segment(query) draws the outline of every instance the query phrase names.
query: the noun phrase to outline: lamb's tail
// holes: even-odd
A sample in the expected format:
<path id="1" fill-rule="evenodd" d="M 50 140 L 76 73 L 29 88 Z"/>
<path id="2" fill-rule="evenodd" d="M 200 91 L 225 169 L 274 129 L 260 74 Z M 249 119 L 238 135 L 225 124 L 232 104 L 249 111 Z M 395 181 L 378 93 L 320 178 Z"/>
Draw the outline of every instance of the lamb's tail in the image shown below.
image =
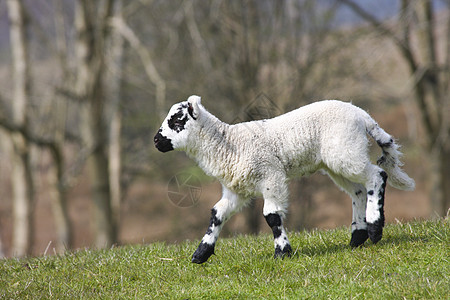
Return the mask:
<path id="1" fill-rule="evenodd" d="M 414 190 L 415 186 L 415 181 L 406 174 L 400 167 L 404 164 L 399 160 L 402 154 L 399 150 L 399 145 L 395 143 L 393 137 L 384 131 L 370 116 L 370 120 L 366 119 L 366 128 L 368 133 L 377 143 L 382 149 L 382 156 L 378 159 L 377 164 L 388 173 L 388 183 L 395 188 L 403 190 Z"/>

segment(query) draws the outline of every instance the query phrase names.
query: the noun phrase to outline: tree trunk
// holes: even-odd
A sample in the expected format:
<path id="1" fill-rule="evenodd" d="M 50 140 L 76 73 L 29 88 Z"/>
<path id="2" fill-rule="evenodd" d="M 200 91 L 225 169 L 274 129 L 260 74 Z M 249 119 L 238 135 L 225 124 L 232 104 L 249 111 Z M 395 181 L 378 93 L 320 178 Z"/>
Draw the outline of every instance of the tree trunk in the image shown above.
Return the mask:
<path id="1" fill-rule="evenodd" d="M 92 155 L 87 159 L 87 167 L 90 179 L 93 209 L 94 229 L 95 235 L 94 246 L 97 248 L 106 248 L 111 246 L 116 240 L 116 226 L 113 222 L 110 198 L 110 191 L 108 167 L 108 160 L 104 145 L 99 145 Z"/>
<path id="2" fill-rule="evenodd" d="M 52 119 L 54 123 L 52 127 L 53 133 L 53 137 L 46 146 L 50 151 L 52 162 L 49 167 L 48 175 L 50 184 L 48 193 L 50 197 L 53 217 L 57 237 L 54 243 L 54 247 L 57 253 L 62 253 L 73 246 L 73 232 L 68 212 L 67 203 L 66 181 L 64 174 L 65 163 L 64 148 L 66 140 L 66 125 L 68 114 L 68 109 L 67 102 L 63 99 L 59 98 L 55 92 L 51 107 L 54 112 Z M 67 83 L 69 80 L 68 56 L 65 23 L 63 5 L 60 0 L 53 0 L 53 5 L 55 8 L 54 20 L 55 32 L 55 43 L 59 65 L 59 69 L 62 70 L 61 78 L 61 83 Z"/>
<path id="3" fill-rule="evenodd" d="M 12 147 L 11 152 L 13 165 L 11 178 L 13 194 L 13 229 L 12 252 L 13 256 L 24 256 L 31 253 L 32 248 L 33 234 L 32 214 L 33 210 L 33 187 L 31 175 L 31 169 L 29 157 L 29 146 L 27 141 L 21 133 L 15 132 L 11 132 Z"/>
<path id="4" fill-rule="evenodd" d="M 5 257 L 4 250 L 1 235 L 0 237 L 0 259 L 6 258 Z"/>
<path id="5" fill-rule="evenodd" d="M 449 117 L 446 102 L 450 100 L 445 95 L 445 78 L 447 78 L 445 71 L 438 71 L 437 50 L 437 44 L 434 36 L 435 26 L 435 22 L 431 0 L 423 0 L 416 3 L 416 11 L 419 21 L 422 25 L 418 27 L 418 36 L 419 50 L 421 50 L 423 75 L 417 83 L 417 101 L 422 108 L 421 112 L 427 132 L 427 141 L 430 156 L 431 172 L 430 177 L 432 218 L 445 216 L 447 212 L 449 200 L 448 187 L 448 168 L 450 160 L 448 157 L 450 151 L 446 151 L 448 141 L 448 137 L 442 137 L 443 133 L 448 133 L 448 124 L 444 120 Z M 447 73 L 449 72 L 447 64 Z"/>
<path id="6" fill-rule="evenodd" d="M 450 207 L 450 159 L 450 151 L 449 151 L 443 147 L 437 147 L 431 151 L 430 160 L 430 175 L 431 194 L 430 192 L 431 200 L 431 214 L 432 218 L 439 218 L 448 215 Z"/>
<path id="7" fill-rule="evenodd" d="M 443 158 L 441 166 L 441 175 L 442 173 L 441 185 L 444 192 L 443 193 L 443 198 L 444 196 L 443 203 L 443 216 L 449 218 L 450 208 L 450 167 L 449 169 L 450 163 L 450 149 L 448 149 L 448 147 L 442 153 Z"/>
<path id="8" fill-rule="evenodd" d="M 16 127 L 24 129 L 21 131 L 11 131 L 11 138 L 12 144 L 11 151 L 11 155 L 13 163 L 12 178 L 11 176 L 13 191 L 13 215 L 14 221 L 12 249 L 13 254 L 19 256 L 23 256 L 31 253 L 33 235 L 31 218 L 32 214 L 32 206 L 33 188 L 30 163 L 29 158 L 29 146 L 24 134 L 27 128 L 27 123 L 26 108 L 29 95 L 30 78 L 29 73 L 28 45 L 26 41 L 26 21 L 22 2 L 18 0 L 9 0 L 7 1 L 10 24 L 10 34 L 13 70 L 13 86 L 14 92 L 12 108 L 12 122 Z"/>
<path id="9" fill-rule="evenodd" d="M 73 234 L 67 207 L 67 196 L 66 189 L 64 185 L 63 174 L 64 166 L 63 149 L 56 144 L 51 150 L 53 162 L 50 167 L 49 174 L 51 186 L 50 195 L 52 207 L 52 210 L 57 237 L 55 244 L 56 253 L 63 253 L 66 249 L 70 249 L 73 245 Z"/>
<path id="10" fill-rule="evenodd" d="M 121 193 L 121 130 L 121 113 L 120 109 L 122 68 L 123 60 L 123 53 L 124 39 L 114 26 L 109 43 L 110 52 L 106 59 L 107 68 L 109 70 L 106 81 L 106 90 L 108 101 L 107 118 L 109 126 L 108 154 L 109 166 L 109 179 L 111 202 L 112 220 L 116 227 L 116 235 L 118 232 L 120 221 Z M 122 7 L 122 0 L 117 0 L 116 4 L 114 8 L 115 16 L 120 18 Z"/>
<path id="11" fill-rule="evenodd" d="M 110 127 L 109 144 L 108 152 L 109 170 L 109 181 L 111 201 L 111 209 L 113 224 L 115 224 L 117 233 L 119 228 L 120 220 L 121 196 L 122 192 L 121 191 L 121 141 L 120 137 L 121 131 L 121 116 L 120 111 L 117 110 L 113 115 L 111 121 Z"/>
<path id="12" fill-rule="evenodd" d="M 109 160 L 107 148 L 108 134 L 105 119 L 106 98 L 104 89 L 105 57 L 106 41 L 109 35 L 108 24 L 112 11 L 114 0 L 105 1 L 103 8 L 98 8 L 95 3 L 85 0 L 81 0 L 76 3 L 75 23 L 77 32 L 76 48 L 78 64 L 76 90 L 78 95 L 82 100 L 80 130 L 84 146 L 92 152 L 86 161 L 91 185 L 94 233 L 94 246 L 101 248 L 108 247 L 116 242 L 116 225 L 112 216 L 111 199 L 111 192 L 109 180 Z"/>

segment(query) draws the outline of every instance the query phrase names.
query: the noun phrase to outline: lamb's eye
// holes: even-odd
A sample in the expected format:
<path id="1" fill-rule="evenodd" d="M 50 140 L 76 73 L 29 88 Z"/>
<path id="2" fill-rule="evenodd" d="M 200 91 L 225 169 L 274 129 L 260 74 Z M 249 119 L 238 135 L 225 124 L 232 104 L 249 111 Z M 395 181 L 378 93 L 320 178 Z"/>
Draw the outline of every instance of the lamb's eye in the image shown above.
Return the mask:
<path id="1" fill-rule="evenodd" d="M 169 129 L 170 128 L 178 133 L 179 132 L 183 130 L 184 130 L 186 122 L 187 122 L 188 118 L 189 117 L 185 116 L 180 110 L 180 112 L 172 116 L 173 117 L 168 120 Z"/>
<path id="2" fill-rule="evenodd" d="M 175 121 L 174 126 L 176 128 L 182 127 L 184 125 L 180 119 L 179 119 Z"/>

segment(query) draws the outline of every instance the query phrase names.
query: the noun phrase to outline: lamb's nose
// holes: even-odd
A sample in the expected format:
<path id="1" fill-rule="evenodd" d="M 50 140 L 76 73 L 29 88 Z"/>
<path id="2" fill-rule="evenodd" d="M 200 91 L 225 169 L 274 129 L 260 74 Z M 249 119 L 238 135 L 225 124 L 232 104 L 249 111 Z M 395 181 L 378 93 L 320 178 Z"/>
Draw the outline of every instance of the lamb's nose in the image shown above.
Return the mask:
<path id="1" fill-rule="evenodd" d="M 160 141 L 162 136 L 161 133 L 161 129 L 159 129 L 157 133 L 154 137 L 154 143 L 156 144 Z"/>

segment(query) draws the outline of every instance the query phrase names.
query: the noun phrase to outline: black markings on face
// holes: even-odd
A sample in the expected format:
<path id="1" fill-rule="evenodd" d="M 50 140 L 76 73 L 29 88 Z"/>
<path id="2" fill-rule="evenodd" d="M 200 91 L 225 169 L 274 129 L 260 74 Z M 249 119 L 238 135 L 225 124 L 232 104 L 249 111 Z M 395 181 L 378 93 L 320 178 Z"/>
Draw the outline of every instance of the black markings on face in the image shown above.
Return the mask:
<path id="1" fill-rule="evenodd" d="M 361 189 L 360 191 L 359 189 L 355 194 L 356 196 L 360 196 L 362 193 Z"/>
<path id="2" fill-rule="evenodd" d="M 374 193 L 374 191 L 373 190 L 369 190 L 368 193 L 368 195 L 373 195 Z"/>
<path id="3" fill-rule="evenodd" d="M 188 116 L 183 112 L 183 106 L 181 106 L 177 112 L 171 116 L 172 117 L 168 120 L 168 124 L 169 128 L 177 132 L 178 133 L 183 130 L 185 129 L 185 125 L 188 120 Z"/>
<path id="4" fill-rule="evenodd" d="M 164 152 L 174 150 L 171 140 L 161 134 L 162 130 L 160 128 L 154 138 L 154 142 L 155 146 L 159 151 Z"/>

